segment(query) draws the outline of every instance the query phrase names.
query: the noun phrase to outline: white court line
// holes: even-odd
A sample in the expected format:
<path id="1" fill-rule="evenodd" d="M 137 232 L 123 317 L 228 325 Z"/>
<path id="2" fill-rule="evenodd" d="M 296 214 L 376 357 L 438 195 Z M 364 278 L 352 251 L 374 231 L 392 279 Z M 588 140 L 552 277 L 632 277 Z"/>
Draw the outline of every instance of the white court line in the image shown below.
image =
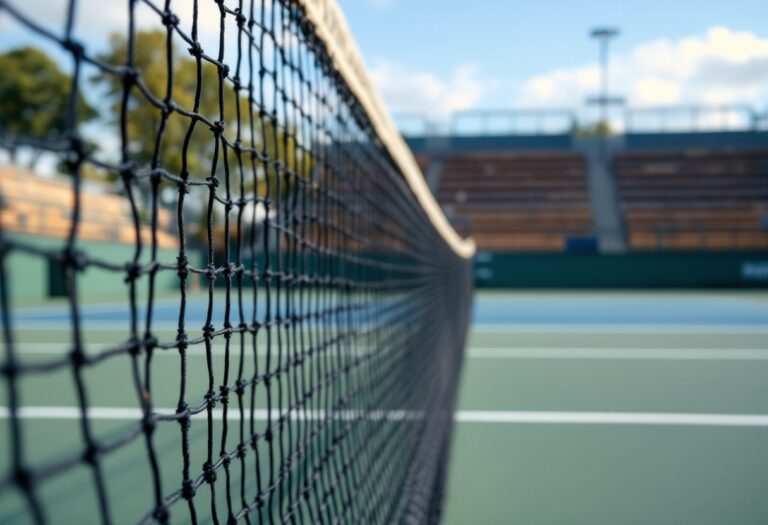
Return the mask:
<path id="1" fill-rule="evenodd" d="M 472 325 L 471 331 L 477 333 L 544 333 L 589 334 L 593 335 L 634 333 L 688 334 L 768 334 L 768 325 L 752 324 L 624 324 L 486 324 L 476 323 Z"/>
<path id="2" fill-rule="evenodd" d="M 71 352 L 71 345 L 64 343 L 16 343 L 14 347 L 18 355 L 47 355 L 62 356 Z M 161 357 L 179 359 L 179 353 L 177 349 L 154 350 L 153 357 Z M 207 356 L 203 342 L 190 347 L 186 351 L 187 356 Z M 96 355 L 100 352 L 110 348 L 110 345 L 99 343 L 87 346 L 86 353 L 90 355 Z M 212 346 L 212 356 L 221 358 L 225 356 L 225 344 L 218 343 Z M 234 341 L 230 345 L 230 359 L 236 359 L 240 354 L 240 344 Z M 284 344 L 282 350 L 283 356 L 288 356 L 296 352 L 292 345 Z M 246 357 L 252 357 L 252 346 L 249 339 L 244 350 Z M 258 345 L 257 356 L 266 357 L 268 353 L 263 345 Z M 358 348 L 356 354 L 361 356 L 365 355 L 364 348 Z M 272 348 L 271 356 L 277 356 L 280 351 L 276 348 Z M 123 356 L 129 356 L 125 352 Z"/>
<path id="3" fill-rule="evenodd" d="M 401 421 L 423 419 L 424 412 L 404 410 L 380 410 L 374 409 L 366 412 L 359 410 L 343 410 L 330 413 L 334 419 L 343 420 L 348 420 L 360 418 L 364 416 L 368 419 L 377 421 L 382 420 Z M 19 418 L 26 419 L 79 420 L 81 416 L 79 407 L 31 406 L 19 407 Z M 128 407 L 89 407 L 87 410 L 88 418 L 94 420 L 114 420 L 137 421 L 141 420 L 143 416 L 141 409 Z M 305 411 L 292 410 L 290 414 L 290 420 L 300 420 L 306 417 L 311 420 L 326 419 L 326 411 L 309 409 Z M 254 409 L 254 420 L 263 421 L 268 421 L 270 417 L 276 423 L 282 414 L 275 408 L 270 412 L 265 409 Z M 155 408 L 154 413 L 161 415 L 175 415 L 175 410 L 170 408 Z M 239 410 L 232 408 L 227 412 L 227 420 L 240 420 Z M 219 421 L 223 419 L 223 409 L 213 409 L 212 414 L 212 419 Z M 0 407 L 0 419 L 8 419 L 10 415 L 9 407 Z M 191 419 L 207 420 L 207 411 L 191 415 Z M 250 413 L 246 408 L 246 414 Z"/>
<path id="4" fill-rule="evenodd" d="M 545 347 L 501 348 L 497 347 L 470 347 L 467 352 L 468 359 L 515 359 L 538 360 L 705 360 L 728 361 L 768 361 L 768 349 L 753 348 L 737 349 L 715 348 L 625 348 L 618 347 L 602 348 Z M 19 355 L 64 355 L 70 351 L 69 345 L 58 343 L 16 343 L 16 347 Z M 178 352 L 173 350 L 155 352 L 155 357 L 179 358 Z M 187 356 L 206 356 L 205 348 L 193 347 L 187 350 Z M 213 357 L 224 357 L 224 345 L 218 344 L 213 347 Z M 233 343 L 230 348 L 231 358 L 238 358 L 240 351 L 239 345 Z M 107 346 L 93 345 L 88 352 L 94 354 Z M 267 352 L 261 347 L 256 354 L 265 358 Z M 250 356 L 252 351 L 249 345 L 245 352 Z M 273 350 L 272 354 L 277 356 L 277 350 Z M 290 351 L 284 348 L 284 352 Z"/>
<path id="5" fill-rule="evenodd" d="M 738 414 L 674 413 L 596 412 L 560 412 L 538 411 L 458 411 L 455 416 L 455 421 L 464 423 L 566 424 L 632 425 L 687 426 L 748 427 L 768 427 L 768 415 Z"/>
<path id="6" fill-rule="evenodd" d="M 702 360 L 735 361 L 742 360 L 759 361 L 768 360 L 768 349 L 751 348 L 747 349 L 687 348 L 615 348 L 528 347 L 524 348 L 470 347 L 466 356 L 471 359 L 520 359 L 543 360 Z"/>
<path id="7" fill-rule="evenodd" d="M 460 423 L 511 424 L 559 424 L 604 425 L 689 426 L 733 427 L 768 427 L 768 415 L 744 414 L 672 413 L 548 411 L 457 411 L 455 415 L 455 421 Z M 80 418 L 80 410 L 75 407 L 57 407 L 35 406 L 19 408 L 19 417 L 23 419 L 43 419 L 74 420 Z M 140 420 L 142 414 L 140 409 L 134 408 L 104 407 L 91 407 L 88 411 L 89 418 L 103 420 Z M 370 418 L 377 420 L 385 419 L 399 421 L 420 419 L 418 413 L 406 411 L 374 411 L 370 412 Z M 268 416 L 266 409 L 255 410 L 254 417 L 258 420 L 266 420 Z M 359 417 L 359 412 L 345 411 L 339 414 L 342 419 Z M 7 407 L 0 407 L 0 419 L 8 419 L 10 415 Z M 309 419 L 316 419 L 324 417 L 324 413 L 316 411 L 309 411 Z M 228 419 L 239 420 L 238 410 L 229 410 Z M 214 419 L 221 420 L 223 412 L 218 409 L 213 412 Z M 158 409 L 157 413 L 172 414 L 173 409 Z M 294 411 L 291 418 L 300 418 L 301 414 Z M 272 419 L 278 419 L 277 411 L 272 411 Z M 207 416 L 203 413 L 193 417 L 202 419 Z"/>
<path id="8" fill-rule="evenodd" d="M 13 320 L 13 326 L 20 331 L 48 332 L 53 331 L 70 331 L 72 326 L 71 322 L 66 320 L 31 320 L 21 319 L 19 320 Z M 86 319 L 82 324 L 86 331 L 91 332 L 119 332 L 125 334 L 129 333 L 130 321 L 121 322 L 106 322 L 90 321 Z M 178 324 L 174 322 L 158 322 L 152 324 L 154 332 L 163 331 L 176 331 L 178 328 Z M 142 322 L 138 326 L 143 327 Z"/>
<path id="9" fill-rule="evenodd" d="M 728 334 L 768 334 L 768 325 L 751 324 L 613 324 L 491 324 L 473 323 L 471 327 L 471 332 L 482 334 L 532 333 L 539 334 L 588 334 L 592 335 L 613 334 Z M 62 320 L 40 321 L 21 319 L 13 323 L 20 330 L 49 331 L 71 330 L 71 322 Z M 127 332 L 129 322 L 100 322 L 86 321 L 85 325 L 88 331 L 99 332 Z M 154 331 L 175 331 L 178 327 L 175 322 L 164 321 L 153 323 Z"/>
<path id="10" fill-rule="evenodd" d="M 68 343 L 28 343 L 15 343 L 14 347 L 19 355 L 65 355 L 71 352 L 72 346 Z M 97 343 L 95 344 L 87 345 L 86 353 L 92 355 L 112 347 L 110 344 Z M 193 347 L 188 348 L 186 353 L 190 356 L 206 356 L 203 342 Z M 166 350 L 155 350 L 153 357 L 170 357 L 179 358 L 178 350 L 174 349 Z M 224 356 L 225 346 L 217 343 L 213 347 L 213 356 Z M 240 349 L 239 344 L 233 341 L 230 346 L 230 353 L 232 357 L 238 357 Z M 250 356 L 251 346 L 246 346 L 246 353 Z M 265 355 L 267 354 L 259 349 L 259 355 Z M 272 355 L 277 355 L 276 349 Z M 284 354 L 286 350 L 284 347 Z"/>

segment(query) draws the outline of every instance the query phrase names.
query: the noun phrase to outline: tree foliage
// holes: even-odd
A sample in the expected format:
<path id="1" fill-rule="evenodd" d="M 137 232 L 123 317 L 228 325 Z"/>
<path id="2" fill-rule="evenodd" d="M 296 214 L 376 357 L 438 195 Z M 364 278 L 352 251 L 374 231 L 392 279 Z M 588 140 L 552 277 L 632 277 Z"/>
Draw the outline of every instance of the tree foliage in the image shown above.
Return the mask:
<path id="1" fill-rule="evenodd" d="M 271 121 L 261 122 L 245 96 L 245 90 L 236 92 L 230 79 L 220 79 L 220 71 L 215 65 L 202 59 L 199 66 L 195 59 L 180 52 L 175 45 L 171 45 L 171 68 L 168 60 L 167 35 L 162 31 L 143 31 L 136 33 L 132 65 L 152 97 L 148 97 L 136 87 L 131 90 L 127 111 L 127 132 L 132 159 L 142 165 L 150 164 L 156 156 L 156 141 L 164 110 L 157 105 L 168 98 L 169 73 L 172 77 L 170 98 L 177 107 L 189 112 L 194 112 L 196 99 L 199 92 L 197 112 L 209 122 L 222 122 L 224 126 L 223 136 L 233 145 L 237 139 L 239 105 L 240 140 L 245 147 L 252 147 L 261 152 L 265 149 L 270 159 L 279 159 L 282 165 L 292 169 L 308 163 L 298 161 L 301 155 L 297 150 L 292 135 L 274 129 Z M 167 118 L 157 158 L 159 165 L 173 174 L 180 174 L 185 167 L 191 178 L 200 180 L 210 175 L 216 144 L 215 136 L 206 122 L 200 120 L 192 128 L 184 166 L 184 144 L 193 119 L 174 110 Z M 108 73 L 100 73 L 93 80 L 106 86 L 111 105 L 112 120 L 120 122 L 124 88 L 123 77 Z M 128 42 L 124 35 L 116 34 L 111 37 L 109 51 L 98 58 L 116 67 L 127 63 Z M 250 166 L 244 166 L 245 185 L 249 191 L 263 191 L 267 177 L 275 178 L 275 166 L 271 163 L 266 171 L 260 167 L 257 182 L 250 175 Z M 226 148 L 231 180 L 235 183 L 240 171 L 233 148 Z M 219 143 L 217 174 L 223 172 L 224 161 L 222 144 Z M 255 119 L 255 136 L 250 135 L 250 117 Z"/>
<path id="2" fill-rule="evenodd" d="M 134 38 L 131 67 L 141 85 L 132 85 L 124 102 L 126 76 L 105 68 L 90 78 L 81 80 L 77 104 L 77 124 L 99 117 L 105 120 L 100 125 L 113 130 L 121 126 L 124 108 L 129 159 L 143 168 L 159 167 L 173 175 L 187 174 L 193 180 L 202 181 L 213 174 L 221 180 L 228 176 L 232 199 L 238 198 L 241 184 L 251 201 L 254 197 L 286 200 L 296 193 L 297 177 L 309 178 L 314 166 L 311 154 L 297 146 L 295 135 L 297 123 L 282 118 L 279 128 L 273 118 L 261 116 L 258 105 L 248 100 L 246 89 L 235 90 L 231 71 L 226 79 L 218 67 L 207 60 L 198 61 L 172 44 L 169 51 L 167 34 L 163 31 L 138 31 Z M 21 136 L 41 140 L 52 140 L 66 131 L 72 78 L 59 69 L 55 62 L 39 49 L 27 47 L 0 54 L 0 138 L 13 145 L 15 137 Z M 119 69 L 128 65 L 128 40 L 124 34 L 113 34 L 105 52 L 97 56 L 97 60 Z M 83 93 L 104 95 L 104 102 L 97 107 L 107 110 L 101 115 L 84 99 Z M 85 163 L 82 176 L 104 181 L 104 173 L 90 174 L 94 167 Z M 208 191 L 199 191 L 202 216 L 193 219 L 205 220 Z M 258 89 L 254 96 L 273 100 L 275 86 L 271 86 L 264 92 Z M 232 147 L 239 140 L 242 149 L 254 149 L 258 154 L 254 160 L 248 152 L 239 153 Z M 211 126 L 223 124 L 222 140 L 217 141 Z M 101 147 L 99 137 L 92 137 L 92 149 Z M 148 198 L 148 185 L 142 184 L 140 190 Z M 175 108 L 163 117 L 167 104 Z"/>
<path id="3" fill-rule="evenodd" d="M 61 71 L 57 64 L 41 50 L 33 47 L 22 47 L 0 54 L 0 131 L 5 137 L 12 154 L 15 154 L 15 143 L 17 138 L 28 138 L 40 140 L 56 138 L 66 131 L 72 83 L 71 76 Z M 81 123 L 93 119 L 98 114 L 79 93 L 77 104 L 77 121 Z"/>
<path id="4" fill-rule="evenodd" d="M 590 138 L 606 138 L 614 136 L 615 134 L 609 123 L 601 120 L 594 123 L 583 125 L 575 125 L 571 131 L 573 135 L 579 138 L 589 139 Z"/>

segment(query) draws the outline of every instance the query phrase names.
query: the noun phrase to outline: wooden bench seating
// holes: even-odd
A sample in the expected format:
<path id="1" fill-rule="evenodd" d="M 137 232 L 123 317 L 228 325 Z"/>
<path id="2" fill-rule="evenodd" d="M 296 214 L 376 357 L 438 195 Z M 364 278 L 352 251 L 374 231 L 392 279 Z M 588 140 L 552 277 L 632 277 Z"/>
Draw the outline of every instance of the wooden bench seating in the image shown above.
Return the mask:
<path id="1" fill-rule="evenodd" d="M 445 159 L 436 196 L 459 230 L 471 233 L 480 250 L 524 250 L 551 251 L 564 250 L 566 237 L 573 235 L 589 235 L 593 229 L 586 178 L 586 166 L 583 156 L 569 152 L 493 153 L 456 154 Z"/>
<path id="2" fill-rule="evenodd" d="M 768 151 L 748 151 L 682 150 L 678 151 L 648 151 L 619 153 L 614 159 L 614 170 L 630 247 L 636 249 L 754 249 L 768 248 L 768 232 L 765 228 L 768 209 Z"/>
<path id="3" fill-rule="evenodd" d="M 15 168 L 3 167 L 0 171 L 0 193 L 2 200 L 0 211 L 0 223 L 5 231 L 62 239 L 68 236 L 71 228 L 73 196 L 71 183 L 65 180 L 44 178 Z M 78 237 L 83 240 L 128 243 L 135 243 L 135 233 L 131 211 L 127 199 L 117 195 L 89 191 L 86 184 L 81 192 Z M 160 248 L 178 248 L 178 239 L 168 231 L 172 223 L 171 213 L 161 208 L 158 212 L 158 244 Z M 141 229 L 142 242 L 148 245 L 151 241 L 151 226 L 142 220 Z"/>

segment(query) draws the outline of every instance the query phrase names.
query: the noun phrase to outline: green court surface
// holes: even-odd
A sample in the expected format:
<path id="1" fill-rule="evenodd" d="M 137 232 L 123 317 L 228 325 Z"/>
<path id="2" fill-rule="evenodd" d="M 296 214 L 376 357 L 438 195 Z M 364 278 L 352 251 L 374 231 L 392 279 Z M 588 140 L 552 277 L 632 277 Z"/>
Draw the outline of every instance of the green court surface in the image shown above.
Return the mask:
<path id="1" fill-rule="evenodd" d="M 444 523 L 575 525 L 620 524 L 655 525 L 702 524 L 764 524 L 768 522 L 768 416 L 768 337 L 763 328 L 702 326 L 697 327 L 642 327 L 590 332 L 561 328 L 554 332 L 544 325 L 538 330 L 475 329 L 470 339 L 459 401 L 460 415 L 491 411 L 477 421 L 460 421 L 455 425 Z"/>
<path id="2" fill-rule="evenodd" d="M 465 359 L 445 499 L 444 522 L 449 525 L 479 524 L 588 525 L 768 524 L 768 302 L 762 294 L 696 293 L 692 294 L 552 293 L 480 292 L 476 300 L 474 322 Z M 69 367 L 55 372 L 25 376 L 19 385 L 22 406 L 42 410 L 24 419 L 25 461 L 42 466 L 82 448 L 77 397 Z M 108 442 L 136 422 L 137 401 L 131 373 L 131 357 L 122 354 L 86 371 L 89 405 L 103 411 L 93 420 L 94 437 Z M 110 504 L 118 523 L 136 523 L 153 506 L 146 446 L 140 437 L 103 460 Z M 44 484 L 39 497 L 58 512 L 49 516 L 54 523 L 91 523 L 99 521 L 91 471 L 82 465 Z M 65 352 L 70 335 L 68 323 L 52 310 L 32 309 L 19 316 L 18 350 L 25 363 L 48 360 Z M 84 313 L 87 346 L 93 350 L 124 335 L 126 321 L 118 305 L 99 305 Z M 164 495 L 182 483 L 178 424 L 159 426 L 154 439 L 161 469 Z M 171 350 L 152 359 L 154 406 L 173 409 L 178 397 L 179 358 Z M 30 523 L 21 496 L 6 490 L 0 501 L 0 524 Z M 189 401 L 208 388 L 204 352 L 189 352 Z M 206 455 L 206 424 L 192 424 L 190 443 L 194 472 L 199 472 Z M 0 421 L 0 447 L 10 451 L 7 409 Z M 224 360 L 223 347 L 214 348 L 214 368 L 220 373 Z M 157 334 L 162 339 L 173 339 L 173 328 L 161 322 Z M 208 516 L 210 496 L 199 497 L 200 516 Z M 172 319 L 174 304 L 170 301 L 158 315 Z M 217 448 L 223 424 L 218 419 L 213 426 Z M 0 461 L 0 469 L 6 473 L 11 459 L 7 453 Z M 240 432 L 239 420 L 230 421 L 230 436 Z M 233 486 L 238 486 L 239 468 L 232 465 Z M 214 501 L 221 510 L 225 496 L 221 490 Z M 0 405 L 7 405 L 6 391 L 1 392 Z M 252 491 L 254 475 L 245 479 Z"/>

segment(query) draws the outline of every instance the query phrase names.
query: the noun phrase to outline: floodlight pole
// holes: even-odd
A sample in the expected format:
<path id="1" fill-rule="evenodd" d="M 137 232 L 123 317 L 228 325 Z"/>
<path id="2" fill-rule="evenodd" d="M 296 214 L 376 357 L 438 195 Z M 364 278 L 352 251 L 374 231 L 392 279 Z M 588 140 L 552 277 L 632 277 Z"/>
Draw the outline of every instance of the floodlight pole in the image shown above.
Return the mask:
<path id="1" fill-rule="evenodd" d="M 609 48 L 610 40 L 619 35 L 619 30 L 614 28 L 600 27 L 592 30 L 590 35 L 598 40 L 599 44 L 599 57 L 601 68 L 601 92 L 598 101 L 600 109 L 600 122 L 607 126 L 609 99 L 609 77 L 608 73 L 609 63 Z"/>

